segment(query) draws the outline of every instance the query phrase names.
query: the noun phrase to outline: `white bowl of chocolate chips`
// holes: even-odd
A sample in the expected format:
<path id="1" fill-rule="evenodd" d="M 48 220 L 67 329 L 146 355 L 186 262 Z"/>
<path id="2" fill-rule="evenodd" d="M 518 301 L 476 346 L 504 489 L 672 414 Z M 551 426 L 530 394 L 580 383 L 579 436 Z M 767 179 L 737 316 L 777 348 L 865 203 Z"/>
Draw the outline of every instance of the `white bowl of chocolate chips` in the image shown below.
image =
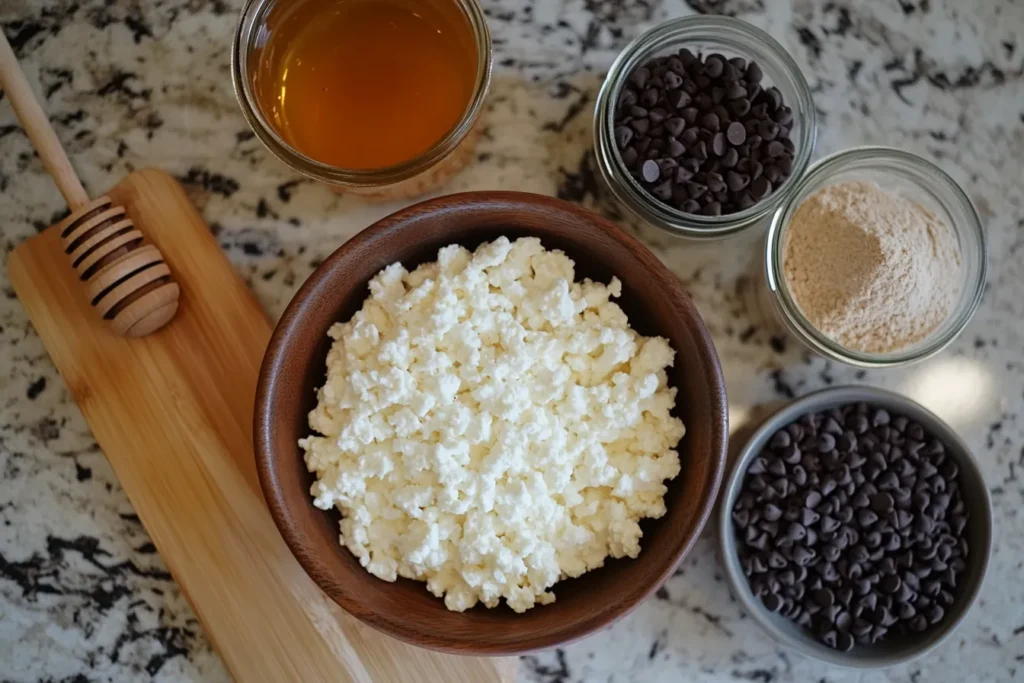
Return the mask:
<path id="1" fill-rule="evenodd" d="M 739 452 L 719 505 L 720 552 L 734 594 L 760 625 L 780 643 L 822 661 L 853 668 L 886 667 L 910 661 L 935 647 L 955 630 L 977 597 L 986 572 L 992 543 L 992 512 L 988 491 L 971 451 L 948 425 L 914 401 L 881 389 L 854 386 L 825 389 L 793 401 L 761 423 Z"/>

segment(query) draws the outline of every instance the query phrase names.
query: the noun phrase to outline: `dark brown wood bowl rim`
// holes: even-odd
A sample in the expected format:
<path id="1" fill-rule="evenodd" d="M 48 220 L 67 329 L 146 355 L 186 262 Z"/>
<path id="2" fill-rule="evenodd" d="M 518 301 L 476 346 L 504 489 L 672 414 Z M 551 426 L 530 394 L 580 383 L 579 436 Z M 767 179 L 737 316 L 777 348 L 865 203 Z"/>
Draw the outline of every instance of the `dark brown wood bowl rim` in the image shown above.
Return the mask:
<path id="1" fill-rule="evenodd" d="M 562 200 L 531 193 L 507 191 L 478 191 L 446 195 L 416 203 L 382 218 L 343 243 L 312 272 L 290 301 L 274 330 L 261 366 L 255 400 L 254 451 L 260 484 L 272 516 L 284 540 L 307 574 L 344 610 L 380 632 L 411 644 L 450 654 L 503 656 L 525 654 L 563 645 L 582 638 L 629 614 L 671 577 L 684 557 L 690 553 L 711 515 L 724 475 L 727 448 L 728 412 L 725 383 L 715 346 L 696 308 L 674 274 L 640 241 L 603 217 Z M 428 634 L 402 620 L 358 609 L 359 599 L 345 590 L 326 590 L 328 574 L 312 544 L 304 543 L 300 524 L 293 519 L 287 497 L 281 494 L 271 442 L 274 428 L 274 396 L 280 377 L 280 365 L 288 350 L 288 341 L 301 321 L 311 293 L 350 250 L 423 213 L 460 205 L 497 209 L 543 207 L 552 212 L 569 214 L 615 241 L 668 284 L 665 294 L 676 310 L 692 312 L 680 317 L 695 341 L 695 351 L 711 392 L 706 398 L 714 421 L 709 426 L 712 476 L 700 493 L 704 498 L 689 535 L 649 586 L 629 599 L 600 607 L 601 601 L 596 599 L 594 612 L 545 638 L 533 638 L 528 646 L 520 648 L 445 638 L 444 634 Z M 313 505 L 307 495 L 305 505 Z"/>

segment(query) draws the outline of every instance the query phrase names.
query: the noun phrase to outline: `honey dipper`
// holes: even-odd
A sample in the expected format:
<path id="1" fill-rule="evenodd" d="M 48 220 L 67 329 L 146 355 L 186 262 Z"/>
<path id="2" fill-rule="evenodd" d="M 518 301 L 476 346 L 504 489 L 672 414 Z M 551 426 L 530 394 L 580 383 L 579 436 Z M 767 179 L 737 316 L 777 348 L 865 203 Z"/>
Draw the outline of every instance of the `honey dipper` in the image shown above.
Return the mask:
<path id="1" fill-rule="evenodd" d="M 180 292 L 161 253 L 153 244 L 145 243 L 143 234 L 136 228 L 123 207 L 117 206 L 106 196 L 90 201 L 55 133 L 34 95 L 2 30 L 0 30 L 0 84 L 44 165 L 67 203 L 71 214 L 58 225 L 64 250 L 84 287 L 90 303 L 117 334 L 133 337 L 144 336 L 164 326 L 176 313 Z"/>

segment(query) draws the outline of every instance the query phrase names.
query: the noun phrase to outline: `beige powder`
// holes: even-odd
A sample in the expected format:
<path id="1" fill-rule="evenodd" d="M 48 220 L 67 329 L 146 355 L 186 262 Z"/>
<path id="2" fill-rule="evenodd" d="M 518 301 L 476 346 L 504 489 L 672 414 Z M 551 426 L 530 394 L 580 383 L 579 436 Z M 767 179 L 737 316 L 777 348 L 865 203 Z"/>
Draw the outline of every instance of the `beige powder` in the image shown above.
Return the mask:
<path id="1" fill-rule="evenodd" d="M 940 219 L 916 203 L 884 190 L 873 182 L 851 181 L 824 187 L 807 198 L 795 211 L 783 246 L 783 267 L 787 285 L 801 311 L 818 330 L 848 349 L 882 354 L 900 349 L 923 339 L 949 315 L 959 293 L 961 260 L 958 245 L 950 228 Z"/>

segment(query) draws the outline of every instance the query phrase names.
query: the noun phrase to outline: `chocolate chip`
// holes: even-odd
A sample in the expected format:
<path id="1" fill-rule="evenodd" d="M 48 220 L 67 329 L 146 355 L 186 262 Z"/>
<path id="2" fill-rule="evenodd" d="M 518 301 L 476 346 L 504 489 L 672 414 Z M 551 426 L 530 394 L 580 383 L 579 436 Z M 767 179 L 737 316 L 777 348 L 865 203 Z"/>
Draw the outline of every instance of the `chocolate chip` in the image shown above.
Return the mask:
<path id="1" fill-rule="evenodd" d="M 727 143 L 725 134 L 718 132 L 713 137 L 711 146 L 713 154 L 719 157 L 723 156 L 727 148 Z"/>
<path id="2" fill-rule="evenodd" d="M 659 199 L 666 202 L 670 200 L 672 196 L 673 187 L 671 181 L 672 180 L 666 180 L 653 188 L 652 193 Z"/>
<path id="3" fill-rule="evenodd" d="M 750 186 L 750 191 L 753 197 L 758 201 L 768 196 L 772 190 L 772 186 L 770 182 L 762 176 L 753 180 Z"/>
<path id="4" fill-rule="evenodd" d="M 773 86 L 763 91 L 762 102 L 767 105 L 767 110 L 770 112 L 774 112 L 782 106 L 783 100 L 781 93 L 778 88 Z"/>
<path id="5" fill-rule="evenodd" d="M 632 129 L 624 125 L 615 127 L 615 137 L 617 146 L 620 150 L 624 149 L 633 138 L 634 132 Z"/>
<path id="6" fill-rule="evenodd" d="M 769 142 L 775 140 L 778 134 L 780 127 L 776 122 L 769 120 L 762 120 L 759 124 L 758 129 L 758 133 L 762 139 Z"/>
<path id="7" fill-rule="evenodd" d="M 680 75 L 672 71 L 668 71 L 662 76 L 662 80 L 665 87 L 670 90 L 674 90 L 682 85 L 683 79 Z"/>
<path id="8" fill-rule="evenodd" d="M 720 77 L 724 70 L 724 61 L 718 57 L 712 56 L 707 59 L 704 64 L 704 73 L 710 78 L 714 79 Z"/>
<path id="9" fill-rule="evenodd" d="M 714 201 L 710 201 L 706 204 L 702 210 L 702 214 L 710 216 L 717 216 L 721 215 L 722 210 L 721 203 L 716 200 Z"/>
<path id="10" fill-rule="evenodd" d="M 648 160 L 641 166 L 641 176 L 646 182 L 651 183 L 657 181 L 660 176 L 660 170 L 658 164 L 652 160 Z"/>
<path id="11" fill-rule="evenodd" d="M 646 134 L 650 127 L 650 121 L 646 118 L 640 118 L 636 119 L 633 119 L 628 125 L 633 129 L 636 134 L 642 135 Z"/>
<path id="12" fill-rule="evenodd" d="M 690 196 L 687 189 L 663 171 L 658 179 L 648 182 L 641 171 L 637 174 L 645 189 L 661 198 L 668 194 L 675 206 L 711 215 L 726 214 L 744 210 L 769 194 L 792 170 L 792 163 L 784 173 L 776 163 L 767 174 L 768 184 L 758 183 L 754 189 L 748 189 L 750 182 L 758 179 L 765 169 L 758 163 L 763 154 L 757 150 L 763 137 L 778 139 L 784 126 L 766 115 L 768 111 L 778 112 L 783 105 L 775 103 L 782 95 L 776 90 L 762 91 L 758 81 L 749 79 L 761 76 L 761 68 L 740 58 L 743 69 L 721 55 L 697 56 L 680 52 L 678 56 L 652 58 L 632 73 L 620 96 L 615 118 L 616 128 L 626 127 L 616 133 L 616 143 L 622 153 L 631 148 L 635 150 L 633 164 L 662 157 L 677 159 L 680 165 L 696 174 L 737 170 L 746 180 L 736 180 L 699 197 Z M 744 160 L 750 163 L 755 172 L 739 167 Z M 673 185 L 670 191 L 662 186 L 667 180 Z"/>
<path id="13" fill-rule="evenodd" d="M 650 70 L 644 67 L 640 67 L 632 72 L 629 77 L 628 80 L 632 85 L 639 89 L 643 89 L 651 75 Z"/>

